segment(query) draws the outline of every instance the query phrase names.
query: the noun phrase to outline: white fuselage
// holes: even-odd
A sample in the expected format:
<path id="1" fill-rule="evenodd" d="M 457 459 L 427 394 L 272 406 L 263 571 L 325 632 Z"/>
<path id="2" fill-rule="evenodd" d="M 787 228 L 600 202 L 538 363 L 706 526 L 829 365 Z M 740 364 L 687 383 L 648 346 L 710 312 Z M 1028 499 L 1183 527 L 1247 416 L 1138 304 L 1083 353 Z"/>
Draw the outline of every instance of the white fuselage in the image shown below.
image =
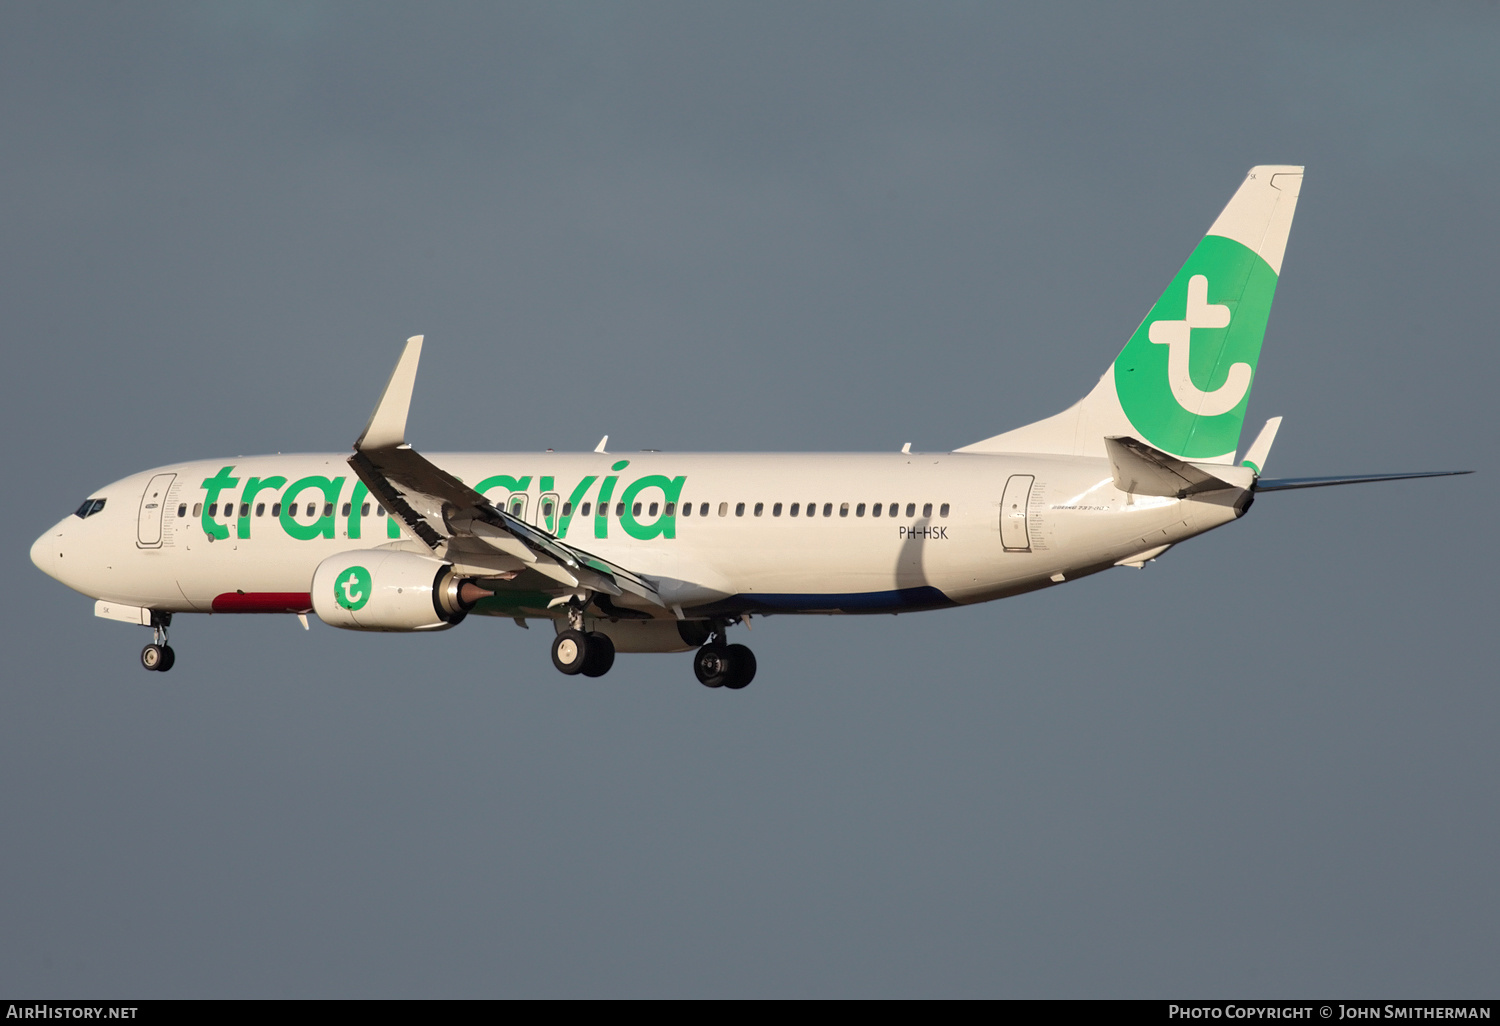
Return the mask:
<path id="1" fill-rule="evenodd" d="M 1095 458 L 1016 454 L 563 454 L 558 453 L 432 454 L 431 461 L 484 493 L 492 502 L 575 546 L 647 576 L 681 616 L 731 616 L 746 613 L 896 612 L 986 601 L 1044 587 L 1152 554 L 1238 517 L 1250 495 L 1238 488 L 1179 498 L 1132 495 L 1117 488 L 1108 461 Z M 353 549 L 393 546 L 428 551 L 381 511 L 341 454 L 267 456 L 181 463 L 131 475 L 93 494 L 106 505 L 90 517 L 68 516 L 36 541 L 31 557 L 47 573 L 85 595 L 161 612 L 305 612 L 314 571 L 324 558 Z M 500 589 L 476 611 L 494 615 L 556 617 L 542 593 Z"/>

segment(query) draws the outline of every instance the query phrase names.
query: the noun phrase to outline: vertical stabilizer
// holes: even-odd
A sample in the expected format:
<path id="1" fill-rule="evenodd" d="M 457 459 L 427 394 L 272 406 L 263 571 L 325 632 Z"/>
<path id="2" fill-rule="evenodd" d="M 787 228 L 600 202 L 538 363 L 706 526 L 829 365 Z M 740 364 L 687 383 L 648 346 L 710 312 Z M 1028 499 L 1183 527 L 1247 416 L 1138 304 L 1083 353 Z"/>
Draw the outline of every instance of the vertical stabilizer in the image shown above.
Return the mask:
<path id="1" fill-rule="evenodd" d="M 1175 457 L 1202 462 L 1232 463 L 1302 181 L 1302 166 L 1255 166 L 1093 390 L 1068 410 L 1046 419 L 961 448 L 958 452 L 1029 452 L 1106 457 L 1105 437 L 1134 436 Z"/>

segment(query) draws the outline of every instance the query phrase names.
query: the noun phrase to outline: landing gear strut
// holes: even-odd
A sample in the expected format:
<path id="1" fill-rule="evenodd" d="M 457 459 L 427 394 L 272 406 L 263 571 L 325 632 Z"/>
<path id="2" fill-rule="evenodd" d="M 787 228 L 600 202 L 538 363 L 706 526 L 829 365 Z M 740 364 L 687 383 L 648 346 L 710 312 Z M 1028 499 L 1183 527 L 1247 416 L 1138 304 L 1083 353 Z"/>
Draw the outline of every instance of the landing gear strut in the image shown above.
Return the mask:
<path id="1" fill-rule="evenodd" d="M 567 675 L 602 676 L 612 667 L 615 657 L 614 644 L 608 636 L 598 631 L 583 631 L 584 621 L 581 607 L 570 604 L 568 612 L 571 627 L 558 633 L 553 642 L 551 651 L 553 664 L 561 672 Z"/>
<path id="2" fill-rule="evenodd" d="M 139 657 L 143 668 L 149 671 L 168 672 L 175 663 L 175 653 L 168 643 L 167 629 L 170 623 L 170 613 L 153 615 L 153 642 L 144 647 Z"/>
<path id="3" fill-rule="evenodd" d="M 566 675 L 602 676 L 612 667 L 615 657 L 615 650 L 612 640 L 601 632 L 585 632 L 569 629 L 558 634 L 552 645 L 552 660 L 555 667 Z"/>
<path id="4" fill-rule="evenodd" d="M 754 678 L 757 667 L 755 656 L 748 647 L 738 644 L 724 644 L 724 627 L 716 626 L 708 642 L 695 653 L 693 661 L 694 672 L 700 683 L 711 688 L 726 687 L 732 689 L 740 689 L 748 685 Z"/>

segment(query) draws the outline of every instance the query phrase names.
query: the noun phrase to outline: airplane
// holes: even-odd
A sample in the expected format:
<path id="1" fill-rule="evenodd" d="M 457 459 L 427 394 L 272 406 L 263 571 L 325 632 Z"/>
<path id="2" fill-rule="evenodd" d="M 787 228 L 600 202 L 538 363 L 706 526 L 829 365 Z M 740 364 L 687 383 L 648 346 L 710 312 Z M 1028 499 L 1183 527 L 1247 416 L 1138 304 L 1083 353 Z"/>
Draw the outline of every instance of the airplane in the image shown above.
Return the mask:
<path id="1" fill-rule="evenodd" d="M 758 617 L 788 614 L 895 614 L 985 602 L 1062 585 L 1114 567 L 1142 567 L 1187 539 L 1238 520 L 1264 492 L 1467 473 L 1456 471 L 1287 479 L 1262 477 L 1282 418 L 1272 418 L 1237 459 L 1242 424 L 1303 176 L 1301 166 L 1254 166 L 1090 393 L 1059 414 L 946 452 L 848 453 L 609 453 L 605 437 L 591 453 L 420 453 L 408 444 L 406 427 L 423 337 L 409 339 L 353 451 L 180 462 L 128 476 L 99 490 L 33 544 L 30 557 L 43 572 L 95 600 L 95 615 L 151 628 L 154 635 L 139 657 L 146 670 L 169 671 L 176 660 L 167 632 L 176 613 L 285 614 L 357 631 L 415 632 L 451 629 L 472 614 L 552 623 L 551 661 L 564 675 L 602 676 L 621 652 L 693 652 L 693 673 L 708 688 L 743 689 L 757 673 L 752 649 L 728 641 L 728 630 Z"/>

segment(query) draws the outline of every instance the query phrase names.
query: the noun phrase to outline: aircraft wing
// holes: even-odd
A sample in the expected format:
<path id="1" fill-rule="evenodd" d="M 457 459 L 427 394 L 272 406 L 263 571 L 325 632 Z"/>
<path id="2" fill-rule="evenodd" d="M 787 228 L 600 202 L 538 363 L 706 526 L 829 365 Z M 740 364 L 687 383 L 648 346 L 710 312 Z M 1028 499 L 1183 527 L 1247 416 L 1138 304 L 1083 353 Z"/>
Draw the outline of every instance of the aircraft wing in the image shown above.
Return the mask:
<path id="1" fill-rule="evenodd" d="M 569 589 L 585 589 L 613 596 L 629 593 L 663 609 L 667 605 L 648 580 L 614 563 L 570 545 L 495 506 L 482 495 L 418 453 L 404 441 L 406 419 L 423 337 L 410 339 L 348 463 L 368 488 L 425 545 L 449 560 L 504 576 L 531 569 Z"/>

